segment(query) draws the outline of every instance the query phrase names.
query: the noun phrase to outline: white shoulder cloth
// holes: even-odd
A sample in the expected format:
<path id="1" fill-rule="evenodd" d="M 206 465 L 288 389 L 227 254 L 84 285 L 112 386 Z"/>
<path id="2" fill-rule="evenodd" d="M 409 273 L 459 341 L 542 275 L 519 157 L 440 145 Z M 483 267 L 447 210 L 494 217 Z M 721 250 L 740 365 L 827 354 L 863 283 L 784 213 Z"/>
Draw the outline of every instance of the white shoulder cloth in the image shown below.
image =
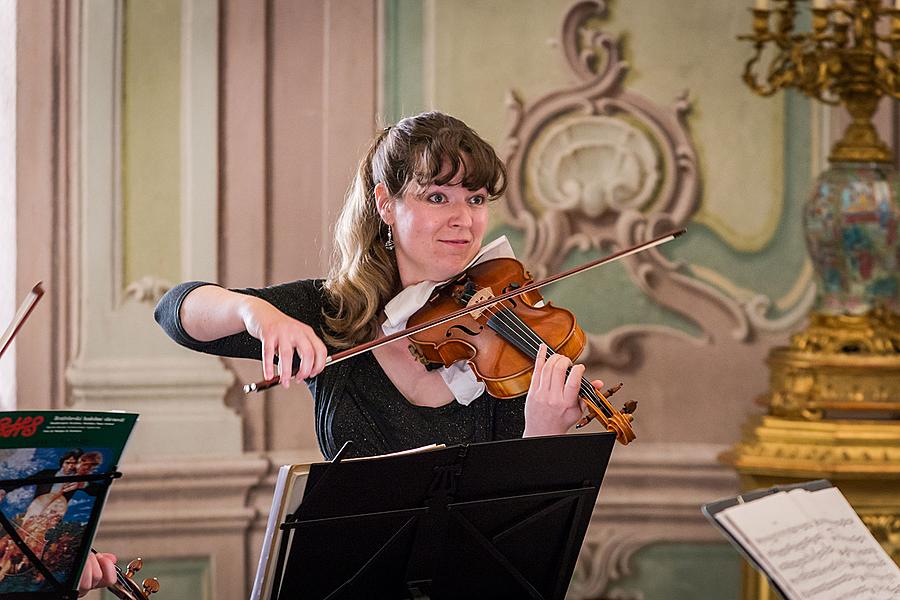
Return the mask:
<path id="1" fill-rule="evenodd" d="M 381 326 L 386 336 L 404 329 L 409 318 L 426 303 L 434 289 L 445 282 L 424 281 L 404 289 L 385 306 L 386 321 Z M 484 393 L 485 385 L 477 379 L 467 363 L 460 361 L 447 368 L 443 367 L 438 370 L 459 404 L 467 405 Z M 514 258 L 514 254 L 506 237 L 502 236 L 482 248 L 476 257 L 467 265 L 466 269 L 472 266 L 491 259 L 509 257 Z"/>

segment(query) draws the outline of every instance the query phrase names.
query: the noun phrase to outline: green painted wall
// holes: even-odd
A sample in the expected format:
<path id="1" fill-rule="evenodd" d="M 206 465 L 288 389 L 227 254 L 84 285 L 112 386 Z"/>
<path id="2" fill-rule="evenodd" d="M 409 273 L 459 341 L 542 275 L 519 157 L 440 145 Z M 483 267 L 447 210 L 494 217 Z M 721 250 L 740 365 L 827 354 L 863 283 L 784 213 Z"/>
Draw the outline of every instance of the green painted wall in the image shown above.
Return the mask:
<path id="1" fill-rule="evenodd" d="M 180 184 L 181 8 L 181 0 L 129 0 L 124 3 L 123 93 L 122 114 L 122 177 L 124 244 L 124 278 L 126 284 L 149 274 L 175 282 L 180 280 Z"/>
<path id="2" fill-rule="evenodd" d="M 632 572 L 609 587 L 607 596 L 611 598 L 621 597 L 632 598 L 639 597 L 643 600 L 736 600 L 741 597 L 741 578 L 740 567 L 742 559 L 734 549 L 725 544 L 691 544 L 661 543 L 642 548 L 631 558 Z M 632 593 L 639 592 L 639 596 Z"/>
<path id="3" fill-rule="evenodd" d="M 384 66 L 382 88 L 382 100 L 383 112 L 381 119 L 384 124 L 392 124 L 405 117 L 424 111 L 423 84 L 424 63 L 423 52 L 423 0 L 384 0 L 384 46 L 383 50 Z"/>

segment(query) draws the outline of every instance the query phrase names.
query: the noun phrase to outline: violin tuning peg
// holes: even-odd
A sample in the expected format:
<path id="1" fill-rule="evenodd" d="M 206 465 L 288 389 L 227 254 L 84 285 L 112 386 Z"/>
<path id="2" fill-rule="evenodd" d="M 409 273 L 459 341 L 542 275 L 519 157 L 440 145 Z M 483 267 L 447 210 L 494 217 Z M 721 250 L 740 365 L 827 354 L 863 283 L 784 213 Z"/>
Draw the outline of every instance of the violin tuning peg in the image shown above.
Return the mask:
<path id="1" fill-rule="evenodd" d="M 604 393 L 603 391 L 604 396 L 608 398 L 617 392 L 622 388 L 624 384 L 620 381 L 618 384 L 610 388 L 608 388 Z"/>
<path id="2" fill-rule="evenodd" d="M 142 580 L 142 587 L 145 594 L 148 595 L 158 592 L 160 588 L 159 582 L 157 578 L 153 577 Z"/>
<path id="3" fill-rule="evenodd" d="M 143 566 L 142 559 L 139 557 L 129 562 L 126 568 L 126 575 L 130 580 L 135 573 L 141 570 Z"/>
<path id="4" fill-rule="evenodd" d="M 622 413 L 627 414 L 632 414 L 636 411 L 637 405 L 637 401 L 627 401 L 623 406 Z"/>

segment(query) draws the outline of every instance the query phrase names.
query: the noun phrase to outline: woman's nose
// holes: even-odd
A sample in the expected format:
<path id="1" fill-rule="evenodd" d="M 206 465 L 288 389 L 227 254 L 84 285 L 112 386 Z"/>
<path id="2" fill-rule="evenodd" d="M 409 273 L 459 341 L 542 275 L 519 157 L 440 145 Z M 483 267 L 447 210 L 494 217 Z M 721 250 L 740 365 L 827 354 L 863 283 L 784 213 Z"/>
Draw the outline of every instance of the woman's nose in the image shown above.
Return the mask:
<path id="1" fill-rule="evenodd" d="M 473 223 L 472 208 L 468 203 L 459 203 L 454 210 L 451 219 L 451 225 L 455 226 L 464 227 L 470 226 Z"/>

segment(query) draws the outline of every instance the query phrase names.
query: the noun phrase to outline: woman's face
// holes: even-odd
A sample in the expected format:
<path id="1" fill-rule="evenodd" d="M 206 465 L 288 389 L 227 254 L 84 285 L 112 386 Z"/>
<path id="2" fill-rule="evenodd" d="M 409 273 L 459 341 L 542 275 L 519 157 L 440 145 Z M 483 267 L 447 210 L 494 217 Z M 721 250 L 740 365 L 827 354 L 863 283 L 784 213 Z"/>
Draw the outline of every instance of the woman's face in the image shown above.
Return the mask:
<path id="1" fill-rule="evenodd" d="M 406 192 L 401 198 L 389 198 L 383 184 L 376 188 L 379 210 L 384 221 L 392 227 L 396 258 L 402 285 L 406 287 L 425 280 L 443 281 L 461 272 L 480 250 L 488 221 L 487 193 L 485 189 L 472 191 L 461 186 L 459 174 L 446 185 L 429 185 L 424 190 L 416 188 Z"/>

